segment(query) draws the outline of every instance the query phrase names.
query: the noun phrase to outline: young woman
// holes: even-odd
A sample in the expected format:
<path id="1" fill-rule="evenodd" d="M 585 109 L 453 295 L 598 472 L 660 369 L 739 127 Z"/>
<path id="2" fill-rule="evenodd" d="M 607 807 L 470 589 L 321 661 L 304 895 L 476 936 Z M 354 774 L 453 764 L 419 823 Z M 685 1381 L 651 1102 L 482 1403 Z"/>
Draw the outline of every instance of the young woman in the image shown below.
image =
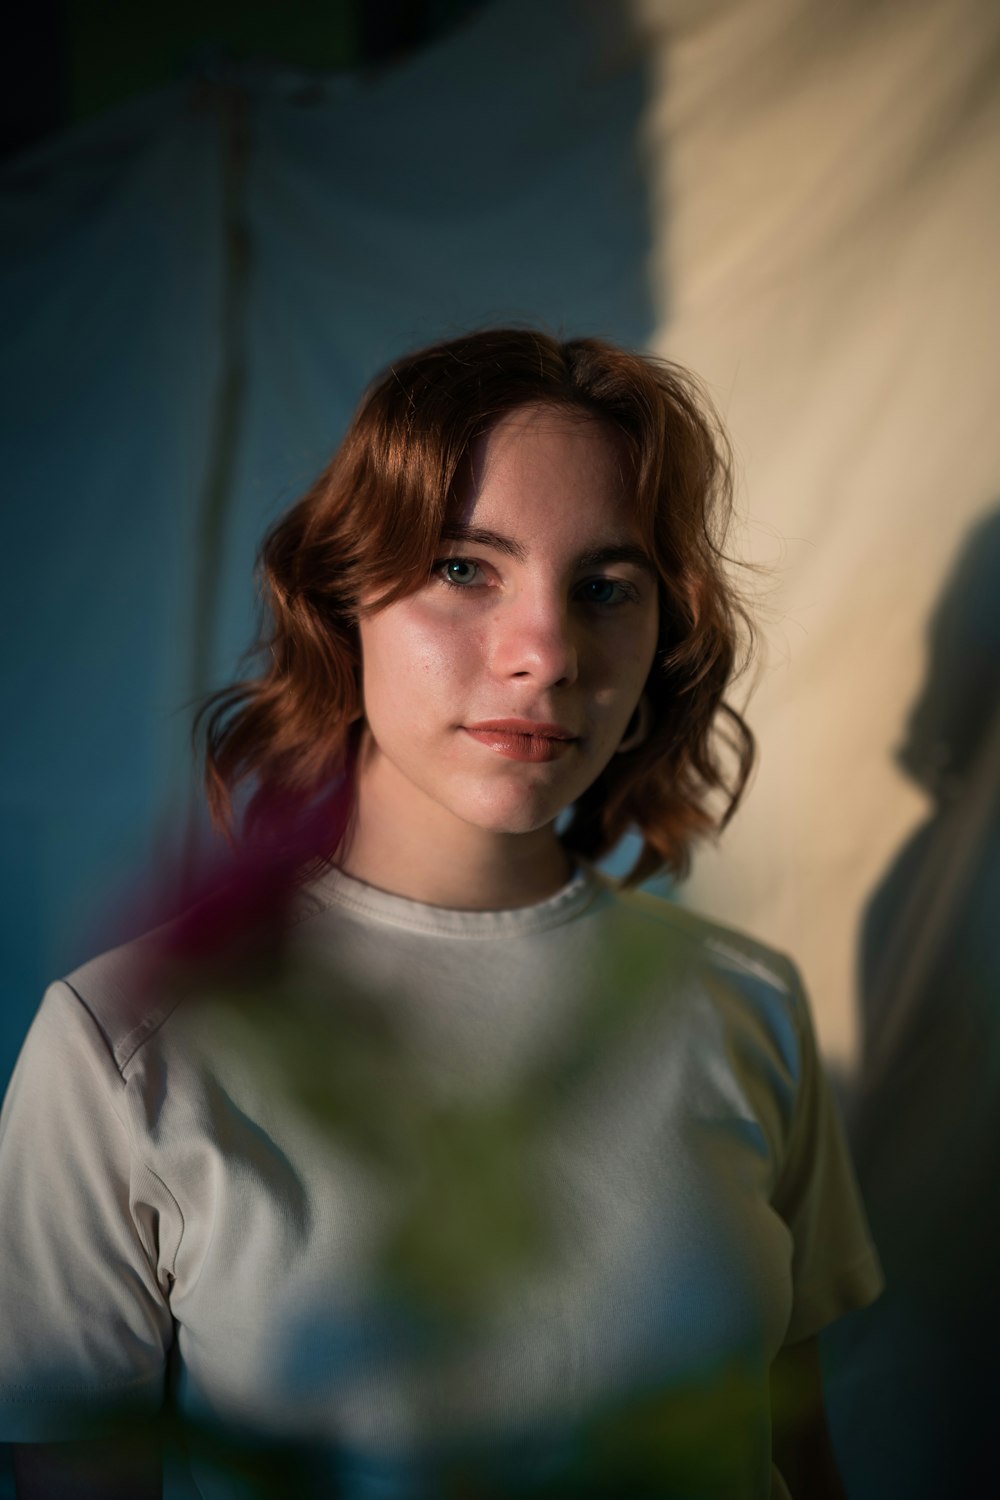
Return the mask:
<path id="1" fill-rule="evenodd" d="M 238 1435 L 245 1461 L 234 1467 L 196 1444 L 195 1475 L 203 1496 L 271 1493 L 398 1497 L 519 1494 L 756 1497 L 840 1493 L 824 1430 L 815 1336 L 826 1323 L 876 1297 L 881 1282 L 794 966 L 765 947 L 634 888 L 660 869 L 683 875 L 693 840 L 725 824 L 747 782 L 753 739 L 724 697 L 739 659 L 741 616 L 719 552 L 730 499 L 725 443 L 694 383 L 677 368 L 594 341 L 502 329 L 451 340 L 395 364 L 368 392 L 328 470 L 270 533 L 261 558 L 269 620 L 258 673 L 219 696 L 208 720 L 207 782 L 212 809 L 244 851 L 265 849 L 296 886 L 277 965 L 244 943 L 235 989 L 259 986 L 266 1001 L 242 1030 L 214 1008 L 141 987 L 152 939 L 103 955 L 49 991 L 28 1039 L 6 1103 L 0 1147 L 0 1433 L 18 1444 L 19 1495 L 158 1493 L 157 1456 L 142 1436 L 111 1476 L 111 1447 L 71 1441 L 102 1408 L 156 1413 L 167 1398 L 192 1432 Z M 644 842 L 623 887 L 592 867 L 634 825 Z M 195 990 L 226 989 L 219 964 L 204 966 Z"/>

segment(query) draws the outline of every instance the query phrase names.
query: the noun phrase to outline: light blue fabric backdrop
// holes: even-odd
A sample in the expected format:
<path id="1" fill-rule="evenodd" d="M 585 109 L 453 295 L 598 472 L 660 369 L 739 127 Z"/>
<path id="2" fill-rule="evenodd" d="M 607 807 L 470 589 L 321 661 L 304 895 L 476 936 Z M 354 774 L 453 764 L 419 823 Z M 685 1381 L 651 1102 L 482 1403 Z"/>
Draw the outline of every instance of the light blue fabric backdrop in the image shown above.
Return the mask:
<path id="1" fill-rule="evenodd" d="M 252 564 L 263 529 L 328 459 L 367 380 L 399 351 L 472 325 L 531 319 L 566 333 L 595 332 L 641 346 L 654 327 L 646 274 L 650 224 L 638 137 L 646 90 L 642 62 L 613 7 L 504 0 L 437 44 L 382 73 L 329 77 L 259 67 L 188 81 L 69 133 L 10 166 L 0 181 L 4 478 L 5 732 L 0 743 L 2 968 L 5 997 L 0 1020 L 0 1081 L 5 1080 L 45 981 L 141 923 L 141 892 L 155 870 L 180 845 L 190 800 L 189 697 L 232 676 L 253 632 Z"/>

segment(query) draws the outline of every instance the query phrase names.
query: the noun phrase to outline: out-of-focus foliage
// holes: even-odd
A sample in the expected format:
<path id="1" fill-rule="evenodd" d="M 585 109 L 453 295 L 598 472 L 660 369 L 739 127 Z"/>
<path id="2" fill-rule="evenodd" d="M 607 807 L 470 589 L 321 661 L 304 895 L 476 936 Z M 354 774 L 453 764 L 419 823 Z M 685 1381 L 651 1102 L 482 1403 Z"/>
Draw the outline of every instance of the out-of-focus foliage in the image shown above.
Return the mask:
<path id="1" fill-rule="evenodd" d="M 453 1075 L 413 1042 L 405 983 L 395 993 L 363 988 L 337 958 L 296 940 L 290 891 L 265 861 L 234 885 L 217 908 L 205 907 L 165 958 L 158 982 L 181 992 L 183 1004 L 209 1009 L 214 1043 L 257 1075 L 270 1108 L 287 1106 L 329 1139 L 331 1153 L 350 1156 L 385 1189 L 393 1204 L 386 1233 L 374 1248 L 373 1276 L 387 1307 L 402 1309 L 429 1360 L 481 1326 L 501 1301 L 515 1297 L 522 1278 L 557 1272 L 567 1224 L 556 1221 L 538 1164 L 564 1110 L 573 1108 L 638 1040 L 664 977 L 666 933 L 651 922 L 647 938 L 599 955 L 587 990 L 556 1040 L 500 1088 L 455 1087 Z M 689 1380 L 663 1388 L 640 1376 L 630 1394 L 596 1403 L 570 1426 L 560 1464 L 531 1462 L 531 1446 L 490 1452 L 481 1440 L 452 1438 L 435 1453 L 441 1497 L 526 1495 L 562 1500 L 574 1496 L 736 1493 L 748 1470 L 747 1434 L 765 1420 L 759 1369 L 735 1359 L 725 1369 L 692 1370 Z M 261 1456 L 238 1444 L 230 1456 L 224 1436 L 192 1428 L 183 1441 L 205 1463 L 233 1466 L 252 1494 L 286 1493 L 289 1473 L 307 1495 L 311 1481 L 308 1456 L 270 1449 Z M 272 919 L 260 893 L 273 898 Z M 675 956 L 681 974 L 683 943 Z"/>
<path id="2" fill-rule="evenodd" d="M 197 939 L 180 964 L 169 962 L 160 981 L 182 991 L 187 1003 L 211 1008 L 218 1043 L 260 1071 L 262 1093 L 279 1096 L 379 1177 L 401 1206 L 378 1269 L 388 1297 L 402 1297 L 425 1315 L 461 1323 L 473 1321 L 518 1274 L 553 1261 L 559 1247 L 546 1209 L 544 1184 L 538 1173 L 539 1146 L 562 1110 L 630 1038 L 630 1022 L 648 1001 L 653 975 L 663 982 L 664 936 L 654 927 L 647 941 L 605 953 L 589 993 L 557 1045 L 500 1094 L 455 1090 L 411 1044 L 405 1018 L 409 995 L 366 992 L 332 959 L 297 949 L 282 921 L 289 902 L 264 864 L 246 879 L 244 897 L 229 895 L 216 912 L 198 917 Z M 261 891 L 275 899 L 270 922 L 260 907 Z M 242 898 L 247 904 L 247 931 L 241 931 L 238 913 Z"/>

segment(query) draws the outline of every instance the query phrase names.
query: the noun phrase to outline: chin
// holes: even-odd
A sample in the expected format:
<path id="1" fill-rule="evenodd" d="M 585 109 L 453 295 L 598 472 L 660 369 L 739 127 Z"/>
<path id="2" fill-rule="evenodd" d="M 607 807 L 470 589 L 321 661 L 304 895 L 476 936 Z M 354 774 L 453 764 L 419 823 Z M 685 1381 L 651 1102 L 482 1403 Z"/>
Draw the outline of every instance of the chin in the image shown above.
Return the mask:
<path id="1" fill-rule="evenodd" d="M 465 821 L 486 831 L 502 834 L 527 834 L 536 832 L 552 824 L 563 809 L 565 803 L 549 799 L 526 799 L 499 798 L 480 802 L 463 810 L 455 809 Z"/>

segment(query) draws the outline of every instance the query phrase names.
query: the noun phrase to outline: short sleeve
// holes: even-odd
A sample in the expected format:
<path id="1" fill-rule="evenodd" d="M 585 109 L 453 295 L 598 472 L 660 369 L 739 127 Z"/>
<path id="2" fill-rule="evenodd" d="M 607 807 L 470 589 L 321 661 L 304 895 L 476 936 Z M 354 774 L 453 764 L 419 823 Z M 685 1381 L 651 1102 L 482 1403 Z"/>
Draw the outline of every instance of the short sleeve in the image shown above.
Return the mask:
<path id="1" fill-rule="evenodd" d="M 99 1027 L 69 985 L 51 986 L 24 1043 L 0 1118 L 0 1442 L 57 1441 L 89 1432 L 93 1421 L 158 1409 L 162 1401 L 166 1360 L 172 1334 L 168 1281 L 156 1265 L 162 1186 L 138 1159 L 128 1125 L 126 1086 Z"/>
<path id="2" fill-rule="evenodd" d="M 880 1263 L 871 1236 L 842 1127 L 828 1081 L 819 1058 L 808 1002 L 796 973 L 792 992 L 793 1014 L 798 1046 L 798 1089 L 786 1150 L 771 1204 L 789 1227 L 793 1240 L 793 1308 L 785 1340 L 790 1345 L 810 1337 L 846 1313 L 875 1301 L 884 1285 Z"/>

